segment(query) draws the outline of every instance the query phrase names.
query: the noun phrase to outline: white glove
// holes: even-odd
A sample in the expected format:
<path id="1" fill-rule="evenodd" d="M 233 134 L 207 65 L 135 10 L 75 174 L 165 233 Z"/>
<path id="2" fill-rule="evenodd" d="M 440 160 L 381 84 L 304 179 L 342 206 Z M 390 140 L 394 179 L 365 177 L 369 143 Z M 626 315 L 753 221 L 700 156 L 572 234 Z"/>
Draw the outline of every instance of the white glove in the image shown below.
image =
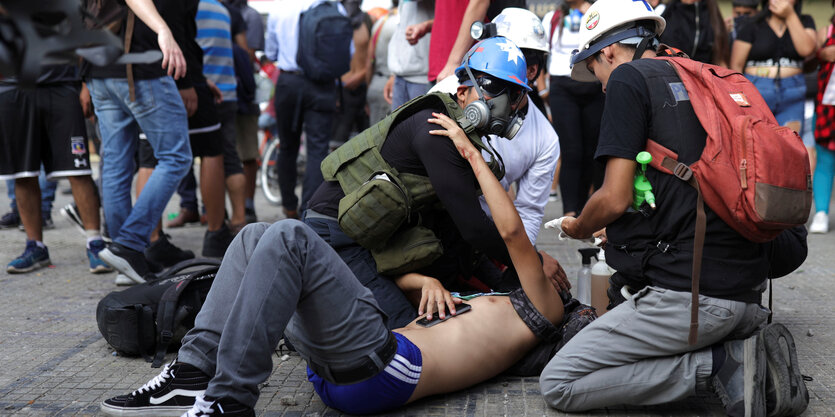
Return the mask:
<path id="1" fill-rule="evenodd" d="M 565 216 L 546 222 L 544 226 L 547 229 L 557 229 L 559 234 L 558 237 L 560 240 L 564 240 L 573 239 L 563 231 L 562 226 L 562 221 L 569 216 Z M 598 237 L 592 237 L 594 238 L 581 239 L 577 239 L 577 240 L 589 243 L 595 246 L 600 246 L 602 243 L 602 239 Z"/>
<path id="2" fill-rule="evenodd" d="M 544 226 L 547 229 L 556 228 L 559 234 L 558 237 L 560 240 L 564 240 L 571 239 L 562 229 L 562 223 L 566 216 L 565 216 L 546 222 Z"/>

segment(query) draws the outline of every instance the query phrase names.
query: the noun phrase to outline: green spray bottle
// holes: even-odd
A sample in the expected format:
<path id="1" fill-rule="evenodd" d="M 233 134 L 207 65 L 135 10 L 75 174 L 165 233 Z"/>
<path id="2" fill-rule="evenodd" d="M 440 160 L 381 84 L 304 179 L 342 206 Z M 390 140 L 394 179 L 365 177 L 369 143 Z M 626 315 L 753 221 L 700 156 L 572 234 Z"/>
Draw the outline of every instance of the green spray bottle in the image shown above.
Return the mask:
<path id="1" fill-rule="evenodd" d="M 641 211 L 641 208 L 644 203 L 648 204 L 650 208 L 654 210 L 656 208 L 655 197 L 652 191 L 652 186 L 646 176 L 646 169 L 648 164 L 652 161 L 651 153 L 644 151 L 637 154 L 636 159 L 639 165 L 636 170 L 633 186 L 633 202 L 632 207 L 637 211 Z"/>

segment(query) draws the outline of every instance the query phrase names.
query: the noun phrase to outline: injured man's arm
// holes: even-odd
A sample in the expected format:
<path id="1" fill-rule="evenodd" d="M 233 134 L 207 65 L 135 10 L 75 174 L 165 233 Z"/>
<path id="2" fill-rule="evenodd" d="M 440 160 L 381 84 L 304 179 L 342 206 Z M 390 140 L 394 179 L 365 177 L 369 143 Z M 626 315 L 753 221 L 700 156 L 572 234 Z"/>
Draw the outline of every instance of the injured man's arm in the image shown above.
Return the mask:
<path id="1" fill-rule="evenodd" d="M 393 332 L 386 329 L 385 316 L 368 288 L 362 285 L 335 251 L 309 227 L 296 220 L 284 220 L 271 225 L 260 223 L 245 226 L 229 247 L 193 329 L 184 338 L 177 358 L 149 383 L 127 395 L 111 398 L 101 403 L 102 412 L 113 415 L 154 415 L 191 411 L 195 414 L 238 409 L 241 415 L 253 415 L 259 393 L 258 385 L 271 376 L 273 350 L 282 337 L 286 337 L 308 365 L 307 375 L 324 404 L 351 414 L 383 413 L 422 397 L 462 389 L 490 378 L 509 368 L 541 341 L 553 342 L 559 338 L 558 324 L 563 320 L 563 305 L 555 289 L 545 277 L 540 262 L 510 199 L 458 125 L 446 116 L 437 113 L 430 121 L 439 125 L 438 140 L 452 140 L 474 171 L 523 287 L 507 296 L 484 296 L 470 300 L 471 311 L 451 317 L 432 327 L 423 327 L 414 322 Z M 436 280 L 412 273 L 395 281 L 405 292 L 420 291 L 423 317 L 439 309 L 460 310 Z"/>

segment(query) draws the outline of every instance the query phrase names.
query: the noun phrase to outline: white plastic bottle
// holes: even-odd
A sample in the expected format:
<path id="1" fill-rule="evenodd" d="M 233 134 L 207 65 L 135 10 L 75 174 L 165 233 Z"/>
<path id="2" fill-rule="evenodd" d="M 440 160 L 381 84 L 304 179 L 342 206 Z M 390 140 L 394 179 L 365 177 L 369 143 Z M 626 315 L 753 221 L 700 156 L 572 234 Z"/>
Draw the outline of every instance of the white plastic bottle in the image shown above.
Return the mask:
<path id="1" fill-rule="evenodd" d="M 591 263 L 591 259 L 597 257 L 598 252 L 598 248 L 583 248 L 578 250 L 582 257 L 582 264 L 578 274 L 576 298 L 583 304 L 590 305 L 591 301 L 591 276 L 592 270 Z"/>
<path id="2" fill-rule="evenodd" d="M 605 251 L 601 250 L 598 256 L 598 261 L 592 266 L 591 271 L 590 283 L 591 303 L 590 305 L 596 309 L 599 317 L 607 311 L 606 307 L 609 303 L 607 291 L 609 287 L 609 279 L 615 271 L 605 262 Z"/>

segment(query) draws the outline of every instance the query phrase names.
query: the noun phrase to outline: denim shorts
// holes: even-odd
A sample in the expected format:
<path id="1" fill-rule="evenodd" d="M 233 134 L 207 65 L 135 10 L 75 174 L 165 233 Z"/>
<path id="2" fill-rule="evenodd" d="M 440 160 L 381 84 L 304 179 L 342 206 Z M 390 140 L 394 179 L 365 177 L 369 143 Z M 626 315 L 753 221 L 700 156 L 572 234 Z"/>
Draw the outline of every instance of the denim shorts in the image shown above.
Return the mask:
<path id="1" fill-rule="evenodd" d="M 804 119 L 804 102 L 806 90 L 806 86 L 804 78 L 802 74 L 780 79 L 762 77 L 746 74 L 745 76 L 750 80 L 759 91 L 773 113 L 779 125 L 785 125 L 791 122 L 798 122 L 802 124 Z"/>

